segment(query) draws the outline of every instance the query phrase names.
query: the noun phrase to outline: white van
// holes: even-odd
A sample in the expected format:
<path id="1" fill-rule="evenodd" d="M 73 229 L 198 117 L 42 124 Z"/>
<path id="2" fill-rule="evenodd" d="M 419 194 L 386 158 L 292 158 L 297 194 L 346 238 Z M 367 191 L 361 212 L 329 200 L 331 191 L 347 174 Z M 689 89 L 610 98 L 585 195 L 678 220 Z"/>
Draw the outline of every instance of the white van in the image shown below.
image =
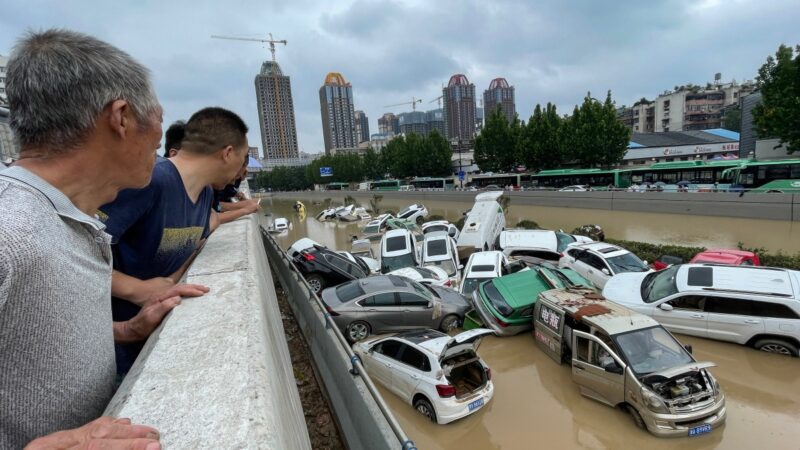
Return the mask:
<path id="1" fill-rule="evenodd" d="M 501 232 L 505 229 L 505 218 L 501 205 L 496 201 L 505 193 L 501 191 L 480 193 L 476 196 L 474 205 L 468 214 L 463 227 L 457 241 L 458 252 L 460 260 L 466 260 L 472 252 L 493 250 Z"/>

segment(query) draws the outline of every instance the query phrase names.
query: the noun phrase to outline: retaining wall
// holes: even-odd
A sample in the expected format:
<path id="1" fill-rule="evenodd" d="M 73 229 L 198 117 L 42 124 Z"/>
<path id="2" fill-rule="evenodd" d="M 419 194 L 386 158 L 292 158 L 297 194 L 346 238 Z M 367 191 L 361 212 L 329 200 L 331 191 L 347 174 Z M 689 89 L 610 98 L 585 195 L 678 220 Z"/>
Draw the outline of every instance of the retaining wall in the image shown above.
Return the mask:
<path id="1" fill-rule="evenodd" d="M 160 431 L 163 447 L 169 449 L 229 448 L 248 449 L 310 449 L 310 443 L 286 342 L 270 269 L 255 216 L 250 215 L 223 226 L 211 235 L 203 250 L 188 271 L 186 282 L 206 285 L 212 290 L 202 297 L 184 300 L 165 320 L 147 342 L 146 346 L 105 411 L 106 416 L 129 417 L 136 423 L 152 425 Z"/>

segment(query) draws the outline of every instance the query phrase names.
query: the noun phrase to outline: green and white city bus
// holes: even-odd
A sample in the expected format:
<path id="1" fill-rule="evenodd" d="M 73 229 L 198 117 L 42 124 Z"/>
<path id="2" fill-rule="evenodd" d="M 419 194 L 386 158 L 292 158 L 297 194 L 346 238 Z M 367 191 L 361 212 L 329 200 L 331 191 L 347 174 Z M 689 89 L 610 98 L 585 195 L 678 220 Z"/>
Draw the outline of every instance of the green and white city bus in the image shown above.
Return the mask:
<path id="1" fill-rule="evenodd" d="M 725 171 L 724 177 L 730 180 L 730 190 L 738 192 L 744 191 L 751 192 L 759 192 L 800 193 L 800 158 L 790 160 L 760 161 L 747 161 L 736 167 Z"/>

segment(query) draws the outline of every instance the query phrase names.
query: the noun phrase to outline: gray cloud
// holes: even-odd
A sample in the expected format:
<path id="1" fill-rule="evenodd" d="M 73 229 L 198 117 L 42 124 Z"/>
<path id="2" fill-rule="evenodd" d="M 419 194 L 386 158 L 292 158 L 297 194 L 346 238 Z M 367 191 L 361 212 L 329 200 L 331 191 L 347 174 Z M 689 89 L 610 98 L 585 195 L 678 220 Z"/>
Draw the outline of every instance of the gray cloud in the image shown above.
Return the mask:
<path id="1" fill-rule="evenodd" d="M 124 49 L 151 67 L 167 121 L 184 118 L 205 105 L 221 105 L 241 113 L 252 129 L 251 143 L 260 145 L 253 80 L 268 52 L 262 43 L 210 40 L 210 34 L 264 36 L 269 32 L 290 43 L 278 49 L 278 60 L 286 74 L 291 75 L 300 145 L 307 152 L 323 150 L 318 90 L 327 72 L 339 71 L 353 84 L 356 108 L 366 110 L 373 131 L 386 105 L 410 100 L 412 95 L 424 99 L 423 110 L 437 106 L 428 102 L 441 94 L 441 86 L 454 73 L 465 73 L 481 93 L 492 78 L 503 76 L 516 87 L 518 112 L 526 119 L 536 103 L 555 102 L 561 112 L 569 112 L 588 90 L 600 98 L 610 88 L 618 104 L 629 104 L 643 96 L 651 98 L 665 89 L 689 82 L 702 84 L 721 71 L 725 80 L 752 78 L 767 56 L 781 43 L 800 44 L 800 4 L 795 0 L 754 1 L 736 0 L 597 1 L 461 0 L 424 1 L 360 0 L 345 2 L 249 0 L 228 4 L 184 0 L 165 2 L 88 2 L 15 2 L 0 0 L 0 53 L 6 54 L 24 30 L 60 26 L 91 33 Z"/>

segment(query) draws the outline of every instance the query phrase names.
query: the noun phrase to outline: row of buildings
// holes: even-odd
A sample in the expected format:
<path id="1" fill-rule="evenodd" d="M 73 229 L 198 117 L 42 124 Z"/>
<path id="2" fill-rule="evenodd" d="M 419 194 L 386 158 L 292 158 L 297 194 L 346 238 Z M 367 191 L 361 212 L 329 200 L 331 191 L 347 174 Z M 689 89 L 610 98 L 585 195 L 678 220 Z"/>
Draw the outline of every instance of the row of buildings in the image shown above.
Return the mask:
<path id="1" fill-rule="evenodd" d="M 729 111 L 738 106 L 741 98 L 755 91 L 756 85 L 750 81 L 739 84 L 734 81 L 727 83 L 720 83 L 718 73 L 715 82 L 702 87 L 694 85 L 681 86 L 664 92 L 651 101 L 643 98 L 630 107 L 622 106 L 617 112 L 619 119 L 634 132 L 648 133 L 678 131 L 691 131 L 721 128 Z"/>

